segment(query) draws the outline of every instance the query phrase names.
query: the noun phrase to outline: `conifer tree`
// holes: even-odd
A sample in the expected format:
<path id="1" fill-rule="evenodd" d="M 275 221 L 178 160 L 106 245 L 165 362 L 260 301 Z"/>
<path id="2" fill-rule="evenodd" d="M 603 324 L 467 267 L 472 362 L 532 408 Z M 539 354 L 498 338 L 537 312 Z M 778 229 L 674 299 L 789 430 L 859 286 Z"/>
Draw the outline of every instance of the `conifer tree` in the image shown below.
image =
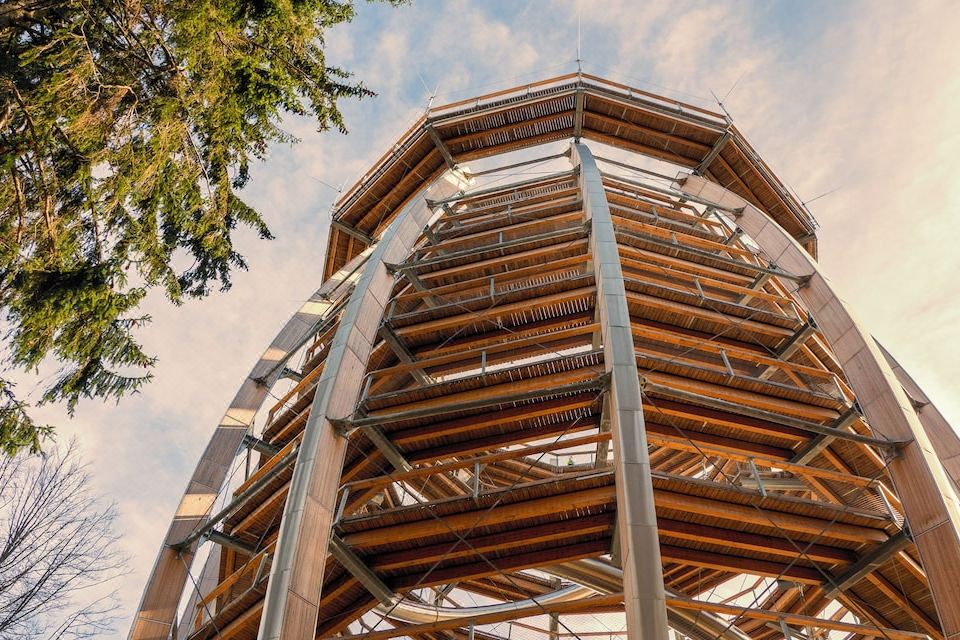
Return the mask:
<path id="1" fill-rule="evenodd" d="M 247 266 L 231 240 L 237 226 L 251 227 L 264 239 L 272 237 L 264 218 L 238 195 L 249 179 L 250 161 L 263 158 L 270 144 L 293 139 L 280 128 L 284 114 L 312 115 L 320 130 L 345 128 L 337 100 L 372 95 L 344 70 L 326 63 L 323 47 L 324 30 L 354 17 L 353 2 L 329 0 L 8 0 L 0 5 L 0 311 L 7 322 L 5 368 L 34 370 L 48 355 L 60 360 L 62 368 L 39 402 L 64 402 L 71 412 L 81 398 L 119 398 L 142 387 L 150 378 L 154 358 L 138 345 L 135 331 L 150 319 L 137 311 L 149 288 L 161 287 L 172 303 L 229 287 L 231 270 Z M 0 445 L 9 455 L 26 446 L 37 451 L 51 428 L 35 423 L 10 382 L 0 377 Z"/>

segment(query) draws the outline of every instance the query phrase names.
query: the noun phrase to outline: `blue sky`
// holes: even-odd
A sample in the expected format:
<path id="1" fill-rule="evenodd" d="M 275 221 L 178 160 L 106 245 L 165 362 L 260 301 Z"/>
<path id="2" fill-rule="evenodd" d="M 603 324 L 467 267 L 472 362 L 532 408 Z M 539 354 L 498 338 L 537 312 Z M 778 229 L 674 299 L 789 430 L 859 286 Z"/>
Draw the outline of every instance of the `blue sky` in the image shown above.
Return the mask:
<path id="1" fill-rule="evenodd" d="M 264 212 L 277 238 L 264 244 L 245 232 L 238 243 L 250 262 L 250 272 L 237 274 L 232 291 L 176 309 L 155 297 L 147 303 L 155 321 L 143 336 L 148 348 L 160 358 L 153 385 L 117 406 L 84 402 L 71 422 L 54 408 L 45 416 L 63 425 L 61 438 L 76 434 L 94 467 L 98 490 L 118 501 L 125 548 L 133 560 L 121 594 L 128 612 L 134 607 L 172 512 L 214 425 L 251 365 L 283 322 L 319 284 L 334 184 L 349 186 L 421 113 L 436 86 L 438 103 L 574 71 L 578 12 L 584 71 L 712 108 L 711 90 L 722 96 L 735 121 L 775 172 L 806 200 L 839 189 L 809 205 L 820 224 L 820 261 L 846 301 L 914 376 L 954 423 L 960 423 L 960 304 L 960 251 L 960 197 L 953 185 L 960 166 L 960 51 L 956 43 L 960 3 L 720 2 L 455 2 L 421 1 L 402 8 L 360 4 L 356 20 L 327 34 L 328 63 L 350 69 L 380 96 L 358 103 L 342 103 L 351 134 L 317 134 L 309 121 L 290 118 L 286 127 L 303 142 L 272 149 L 269 161 L 256 167 L 245 197 Z"/>

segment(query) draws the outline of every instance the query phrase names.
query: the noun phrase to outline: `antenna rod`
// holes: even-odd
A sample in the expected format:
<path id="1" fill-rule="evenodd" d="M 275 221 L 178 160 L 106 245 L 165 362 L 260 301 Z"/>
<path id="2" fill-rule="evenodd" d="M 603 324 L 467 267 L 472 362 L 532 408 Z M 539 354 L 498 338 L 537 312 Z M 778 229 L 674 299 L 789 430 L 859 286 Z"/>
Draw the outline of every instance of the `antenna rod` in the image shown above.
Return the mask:
<path id="1" fill-rule="evenodd" d="M 582 71 L 581 46 L 581 15 L 578 10 L 577 23 L 577 29 L 576 52 L 576 58 L 578 73 L 579 75 Z"/>
<path id="2" fill-rule="evenodd" d="M 808 205 L 808 204 L 826 196 L 838 191 L 842 187 L 837 187 L 832 189 L 817 196 L 809 200 L 800 203 L 804 206 Z"/>

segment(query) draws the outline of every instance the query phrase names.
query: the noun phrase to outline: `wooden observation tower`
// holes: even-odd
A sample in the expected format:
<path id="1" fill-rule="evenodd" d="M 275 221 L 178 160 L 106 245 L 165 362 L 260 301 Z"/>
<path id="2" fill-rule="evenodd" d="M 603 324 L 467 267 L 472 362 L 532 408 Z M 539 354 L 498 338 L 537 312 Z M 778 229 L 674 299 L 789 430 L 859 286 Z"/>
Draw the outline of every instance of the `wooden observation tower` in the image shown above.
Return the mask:
<path id="1" fill-rule="evenodd" d="M 581 73 L 430 109 L 338 203 L 330 232 L 323 282 L 266 349 L 213 433 L 166 535 L 129 636 L 137 640 L 309 640 L 315 638 L 517 639 L 769 640 L 960 639 L 960 440 L 902 368 L 857 324 L 816 263 L 815 222 L 725 116 Z"/>

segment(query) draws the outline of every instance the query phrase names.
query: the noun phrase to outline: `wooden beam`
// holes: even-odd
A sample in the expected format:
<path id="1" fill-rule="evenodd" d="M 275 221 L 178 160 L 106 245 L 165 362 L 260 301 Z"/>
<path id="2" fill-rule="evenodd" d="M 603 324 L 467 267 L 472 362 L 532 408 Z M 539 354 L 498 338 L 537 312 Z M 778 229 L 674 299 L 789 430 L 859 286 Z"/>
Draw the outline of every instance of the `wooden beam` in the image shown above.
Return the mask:
<path id="1" fill-rule="evenodd" d="M 449 413 L 497 406 L 554 395 L 559 393 L 571 394 L 587 390 L 602 390 L 606 384 L 605 376 L 598 376 L 593 370 L 581 371 L 575 370 L 568 375 L 560 376 L 543 376 L 542 381 L 535 378 L 525 384 L 503 385 L 521 389 L 513 392 L 500 394 L 470 394 L 470 397 L 457 400 L 442 398 L 443 402 L 427 403 L 400 411 L 370 413 L 368 416 L 354 419 L 342 419 L 334 421 L 340 429 L 345 430 L 381 425 L 418 418 L 443 415 Z M 555 381 L 557 385 L 551 387 L 549 383 Z M 537 385 L 538 380 L 542 385 Z"/>
<path id="2" fill-rule="evenodd" d="M 610 433 L 603 433 L 566 439 L 478 456 L 450 462 L 421 467 L 398 473 L 355 481 L 345 484 L 343 488 L 353 491 L 363 489 L 384 487 L 395 482 L 402 482 L 417 478 L 460 469 L 466 469 L 478 464 L 485 466 L 498 461 L 524 458 L 533 454 L 548 452 L 553 450 L 595 443 L 600 441 L 609 440 Z"/>
<path id="3" fill-rule="evenodd" d="M 793 560 L 799 555 L 796 546 L 782 536 L 751 533 L 723 527 L 658 517 L 658 527 L 661 537 L 698 543 L 706 543 L 756 553 L 764 553 L 779 556 Z M 828 565 L 846 565 L 856 561 L 856 554 L 846 549 L 822 544 L 813 544 L 804 542 L 800 545 L 804 550 L 803 559 Z M 674 556 L 674 560 L 681 561 L 680 557 Z M 821 575 L 818 582 L 823 580 Z"/>
<path id="4" fill-rule="evenodd" d="M 382 261 L 390 253 L 408 253 L 417 240 L 420 230 L 432 213 L 421 198 L 413 198 L 391 222 L 372 252 L 350 300 L 343 313 L 314 396 L 280 525 L 279 540 L 271 568 L 260 626 L 260 636 L 273 640 L 293 640 L 314 636 L 327 556 L 327 546 L 314 544 L 317 538 L 326 539 L 332 525 L 340 477 L 348 441 L 339 435 L 329 418 L 352 414 L 361 389 L 366 361 L 372 351 L 375 333 L 384 313 L 384 304 L 395 282 Z M 454 190 L 452 184 L 442 183 L 435 188 L 441 196 Z"/>
<path id="5" fill-rule="evenodd" d="M 880 528 L 873 528 L 831 521 L 828 516 L 823 518 L 806 516 L 772 510 L 767 502 L 762 510 L 748 505 L 731 503 L 716 499 L 710 499 L 669 491 L 656 490 L 655 501 L 658 510 L 667 509 L 714 518 L 721 522 L 734 522 L 747 523 L 774 530 L 779 529 L 812 536 L 819 536 L 824 540 L 842 540 L 858 543 L 870 542 L 881 543 L 887 540 L 889 536 Z"/>
<path id="6" fill-rule="evenodd" d="M 726 571 L 759 575 L 776 578 L 783 577 L 805 584 L 818 585 L 822 582 L 823 576 L 818 570 L 786 562 L 774 562 L 699 549 L 695 550 L 662 543 L 660 549 L 662 558 L 692 566 Z"/>
<path id="7" fill-rule="evenodd" d="M 878 572 L 874 572 L 866 575 L 866 580 L 878 589 L 906 612 L 934 639 L 943 639 L 942 630 L 937 621 L 933 619 L 921 608 L 906 595 Z"/>
<path id="8" fill-rule="evenodd" d="M 283 365 L 296 349 L 300 347 L 344 293 L 343 283 L 356 268 L 366 260 L 366 256 L 359 256 L 331 278 L 303 304 L 277 334 L 240 387 L 213 433 L 194 471 L 185 493 L 172 520 L 134 616 L 129 636 L 129 640 L 166 640 L 174 624 L 177 608 L 188 577 L 188 567 L 193 557 L 194 547 L 179 551 L 168 546 L 181 541 L 193 531 L 205 524 L 244 437 L 248 434 L 253 418 L 264 402 Z"/>
<path id="9" fill-rule="evenodd" d="M 585 93 L 582 88 L 578 88 L 575 94 L 574 121 L 573 136 L 575 141 L 579 142 L 581 136 L 583 124 L 584 114 Z"/>
<path id="10" fill-rule="evenodd" d="M 343 540 L 353 548 L 364 550 L 388 543 L 393 544 L 418 540 L 437 535 L 457 535 L 477 528 L 506 523 L 520 523 L 542 517 L 549 517 L 555 514 L 589 508 L 613 503 L 615 494 L 614 486 L 610 485 L 516 503 L 502 504 L 494 508 L 486 508 L 479 512 L 473 510 L 449 515 L 439 520 L 428 516 L 424 512 L 425 519 L 353 533 L 344 533 Z"/>
<path id="11" fill-rule="evenodd" d="M 443 567 L 434 568 L 426 578 L 421 570 L 410 575 L 394 579 L 393 583 L 398 590 L 406 590 L 420 586 L 424 587 L 447 583 L 454 580 L 469 580 L 527 569 L 533 569 L 541 566 L 595 557 L 608 551 L 608 539 L 599 538 L 590 541 L 556 546 L 545 546 L 537 550 L 519 554 L 483 558 L 477 561 Z"/>
<path id="12" fill-rule="evenodd" d="M 912 403 L 925 432 L 935 448 L 936 454 L 956 489 L 960 492 L 960 438 L 955 430 L 910 375 L 883 346 L 878 343 L 878 346 Z"/>
<path id="13" fill-rule="evenodd" d="M 703 175 L 708 169 L 713 160 L 718 156 L 732 136 L 730 129 L 727 129 L 693 171 L 699 175 Z"/>
<path id="14" fill-rule="evenodd" d="M 744 453 L 738 449 L 714 446 L 706 443 L 698 443 L 692 439 L 651 434 L 648 436 L 651 443 L 666 448 L 711 456 L 716 456 L 745 463 L 751 460 L 764 466 L 775 467 L 795 474 L 799 476 L 827 479 L 859 487 L 873 487 L 876 482 L 873 478 L 868 478 L 833 470 L 799 464 L 780 459 Z"/>
<path id="15" fill-rule="evenodd" d="M 697 393 L 648 382 L 644 386 L 645 393 L 651 393 L 658 397 L 666 397 L 721 410 L 782 424 L 814 434 L 828 436 L 877 447 L 885 451 L 893 451 L 911 442 L 906 440 L 895 440 L 863 435 L 855 432 L 838 430 L 828 426 L 761 409 L 757 409 L 733 402 Z"/>
<path id="16" fill-rule="evenodd" d="M 380 335 L 391 350 L 404 365 L 411 365 L 407 371 L 414 379 L 422 385 L 428 385 L 434 382 L 432 378 L 419 366 L 414 357 L 390 327 L 389 322 L 384 322 L 380 328 Z"/>
<path id="17" fill-rule="evenodd" d="M 536 545 L 554 545 L 563 540 L 597 534 L 609 533 L 614 523 L 614 514 L 609 512 L 594 515 L 534 525 L 520 529 L 469 538 L 469 545 L 446 542 L 420 546 L 407 550 L 377 554 L 370 557 L 370 564 L 375 570 L 395 573 L 400 569 L 409 569 L 413 567 L 428 568 L 437 563 L 449 563 L 466 558 L 474 558 L 480 555 L 492 553 L 499 557 L 507 557 L 514 549 Z"/>
<path id="18" fill-rule="evenodd" d="M 812 460 L 829 446 L 837 437 L 833 435 L 819 434 L 800 449 L 796 453 L 791 462 L 795 464 L 805 465 Z M 835 421 L 832 427 L 839 430 L 845 430 L 861 417 L 858 411 L 853 406 Z"/>
<path id="19" fill-rule="evenodd" d="M 396 603 L 397 597 L 394 593 L 373 570 L 368 567 L 337 535 L 331 535 L 329 546 L 331 555 L 382 604 L 389 607 Z"/>

